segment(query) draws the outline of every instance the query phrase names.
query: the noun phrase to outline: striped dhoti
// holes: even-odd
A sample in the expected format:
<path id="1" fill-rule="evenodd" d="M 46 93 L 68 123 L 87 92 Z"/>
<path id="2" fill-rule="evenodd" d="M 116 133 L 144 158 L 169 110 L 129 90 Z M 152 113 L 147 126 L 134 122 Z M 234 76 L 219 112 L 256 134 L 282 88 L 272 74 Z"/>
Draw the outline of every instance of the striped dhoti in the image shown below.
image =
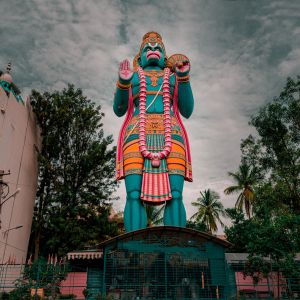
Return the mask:
<path id="1" fill-rule="evenodd" d="M 187 163 L 184 141 L 180 127 L 177 123 L 176 118 L 172 115 L 171 126 L 172 150 L 167 158 L 160 161 L 160 166 L 157 168 L 153 168 L 150 160 L 144 159 L 139 151 L 139 137 L 138 116 L 133 116 L 126 129 L 123 147 L 123 161 L 124 175 L 137 174 L 143 175 L 141 199 L 149 204 L 158 205 L 172 198 L 169 179 L 169 175 L 174 174 L 185 176 L 187 167 L 191 167 Z M 146 141 L 147 147 L 150 152 L 159 152 L 163 150 L 164 146 L 164 137 L 163 114 L 146 114 Z"/>

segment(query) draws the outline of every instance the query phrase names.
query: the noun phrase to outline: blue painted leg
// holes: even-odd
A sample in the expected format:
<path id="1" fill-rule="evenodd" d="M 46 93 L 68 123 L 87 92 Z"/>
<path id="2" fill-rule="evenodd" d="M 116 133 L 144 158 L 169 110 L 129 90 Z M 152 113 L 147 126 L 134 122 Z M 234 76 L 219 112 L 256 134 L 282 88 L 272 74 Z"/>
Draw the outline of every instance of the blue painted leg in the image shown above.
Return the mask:
<path id="1" fill-rule="evenodd" d="M 186 226 L 186 213 L 184 205 L 182 199 L 182 194 L 184 182 L 184 177 L 180 175 L 171 175 L 169 176 L 170 184 L 171 188 L 172 198 L 171 200 L 167 202 L 164 214 L 164 225 L 166 225 L 184 227 Z"/>
<path id="2" fill-rule="evenodd" d="M 124 213 L 124 219 L 125 231 L 128 232 L 144 228 L 146 228 L 147 224 L 147 218 L 145 209 L 140 198 L 142 181 L 142 175 L 132 174 L 134 175 L 129 175 L 125 177 L 125 183 L 127 195 L 126 203 Z"/>

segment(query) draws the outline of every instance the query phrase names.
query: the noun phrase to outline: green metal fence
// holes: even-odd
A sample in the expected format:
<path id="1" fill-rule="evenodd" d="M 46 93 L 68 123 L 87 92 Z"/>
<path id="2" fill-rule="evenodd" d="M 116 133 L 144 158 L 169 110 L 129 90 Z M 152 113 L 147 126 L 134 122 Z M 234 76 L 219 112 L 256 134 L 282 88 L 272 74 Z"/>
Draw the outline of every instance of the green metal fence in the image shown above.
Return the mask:
<path id="1" fill-rule="evenodd" d="M 299 262 L 295 261 L 294 276 L 286 276 L 286 269 L 279 269 L 277 264 L 266 258 L 269 268 L 269 272 L 265 273 L 260 270 L 252 270 L 250 275 L 247 269 L 247 260 L 241 261 L 238 260 L 227 262 L 227 265 L 230 270 L 228 273 L 234 274 L 234 278 L 236 287 L 236 293 L 238 298 L 268 299 L 300 299 L 300 266 Z"/>
<path id="2" fill-rule="evenodd" d="M 1 290 L 5 289 L 6 290 L 11 290 L 15 288 L 15 286 L 16 280 L 20 278 L 20 274 L 22 274 L 24 269 L 24 265 L 10 265 L 4 264 L 6 265 L 0 265 L 0 286 Z"/>
<path id="3" fill-rule="evenodd" d="M 221 259 L 201 258 L 194 256 L 184 257 L 179 253 L 133 253 L 119 249 L 114 251 L 111 249 L 106 252 L 106 268 L 95 266 L 84 267 L 72 266 L 68 270 L 67 274 L 58 282 L 57 277 L 57 269 L 55 272 L 53 267 L 46 275 L 42 268 L 37 268 L 32 275 L 33 279 L 23 278 L 24 271 L 30 266 L 20 265 L 0 265 L 0 299 L 31 299 L 34 294 L 42 295 L 44 299 L 129 299 L 149 300 L 154 299 L 207 299 L 300 299 L 300 277 L 286 278 L 280 270 L 274 270 L 266 276 L 260 275 L 260 279 L 244 276 L 245 262 L 237 261 L 232 261 L 228 264 Z M 63 268 L 63 266 L 56 266 L 56 268 Z"/>
<path id="4" fill-rule="evenodd" d="M 226 292 L 226 275 L 224 267 L 224 260 L 219 259 L 213 260 L 209 260 L 204 258 L 190 257 L 182 257 L 180 253 L 143 253 L 133 254 L 120 251 L 116 251 L 107 255 L 106 273 L 104 286 L 102 286 L 102 290 L 108 295 L 112 295 L 118 299 L 124 298 L 131 299 L 224 299 Z"/>

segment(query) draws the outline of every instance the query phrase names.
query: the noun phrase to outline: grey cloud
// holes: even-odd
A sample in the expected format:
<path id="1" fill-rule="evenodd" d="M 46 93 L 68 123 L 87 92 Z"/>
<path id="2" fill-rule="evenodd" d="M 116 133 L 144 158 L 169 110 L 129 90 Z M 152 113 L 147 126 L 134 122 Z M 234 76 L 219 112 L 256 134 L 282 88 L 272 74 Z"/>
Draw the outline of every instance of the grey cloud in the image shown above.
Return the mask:
<path id="1" fill-rule="evenodd" d="M 55 0 L 51 1 L 35 0 L 0 1 L 1 19 L 0 69 L 3 69 L 10 59 L 13 63 L 13 76 L 17 85 L 27 94 L 31 88 L 42 90 L 61 89 L 68 81 L 83 89 L 87 95 L 102 105 L 106 114 L 105 129 L 108 134 L 112 133 L 116 141 L 119 129 L 114 126 L 122 121 L 114 115 L 111 108 L 119 61 L 125 58 L 132 60 L 138 50 L 142 37 L 147 31 L 154 30 L 162 34 L 168 55 L 176 53 L 184 53 L 190 58 L 192 66 L 191 79 L 195 100 L 195 111 L 190 119 L 184 121 L 189 133 L 191 143 L 194 174 L 194 183 L 186 183 L 184 195 L 189 217 L 194 212 L 190 202 L 199 196 L 199 190 L 214 188 L 221 194 L 225 206 L 233 205 L 234 199 L 226 197 L 221 193 L 230 182 L 226 172 L 237 170 L 240 158 L 239 145 L 241 140 L 254 130 L 248 126 L 249 117 L 263 104 L 279 94 L 287 76 L 294 76 L 299 73 L 300 57 L 300 22 L 299 18 L 300 4 L 299 0 L 281 1 L 245 1 L 175 0 L 171 1 L 159 0 L 150 1 L 92 0 Z M 121 209 L 124 205 L 125 187 L 122 184 L 118 193 L 123 200 L 116 204 Z"/>

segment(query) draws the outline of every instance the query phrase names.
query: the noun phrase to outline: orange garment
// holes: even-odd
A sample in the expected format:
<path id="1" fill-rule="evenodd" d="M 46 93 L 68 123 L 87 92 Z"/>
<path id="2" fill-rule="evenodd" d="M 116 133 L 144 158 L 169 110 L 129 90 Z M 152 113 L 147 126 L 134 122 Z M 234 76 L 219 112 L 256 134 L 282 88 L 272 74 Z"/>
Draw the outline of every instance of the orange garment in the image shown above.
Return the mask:
<path id="1" fill-rule="evenodd" d="M 138 122 L 138 116 L 133 116 L 126 129 L 123 148 L 123 159 L 124 175 L 126 176 L 132 174 L 138 174 L 142 175 L 144 168 L 144 159 L 139 151 L 138 138 L 139 131 Z M 184 144 L 181 131 L 175 117 L 172 117 L 171 123 L 172 125 L 172 149 L 166 160 L 169 175 L 174 174 L 185 176 L 186 168 L 190 168 L 190 166 L 187 162 Z M 146 114 L 146 131 L 147 135 L 164 135 L 163 119 L 165 117 L 161 114 Z"/>

